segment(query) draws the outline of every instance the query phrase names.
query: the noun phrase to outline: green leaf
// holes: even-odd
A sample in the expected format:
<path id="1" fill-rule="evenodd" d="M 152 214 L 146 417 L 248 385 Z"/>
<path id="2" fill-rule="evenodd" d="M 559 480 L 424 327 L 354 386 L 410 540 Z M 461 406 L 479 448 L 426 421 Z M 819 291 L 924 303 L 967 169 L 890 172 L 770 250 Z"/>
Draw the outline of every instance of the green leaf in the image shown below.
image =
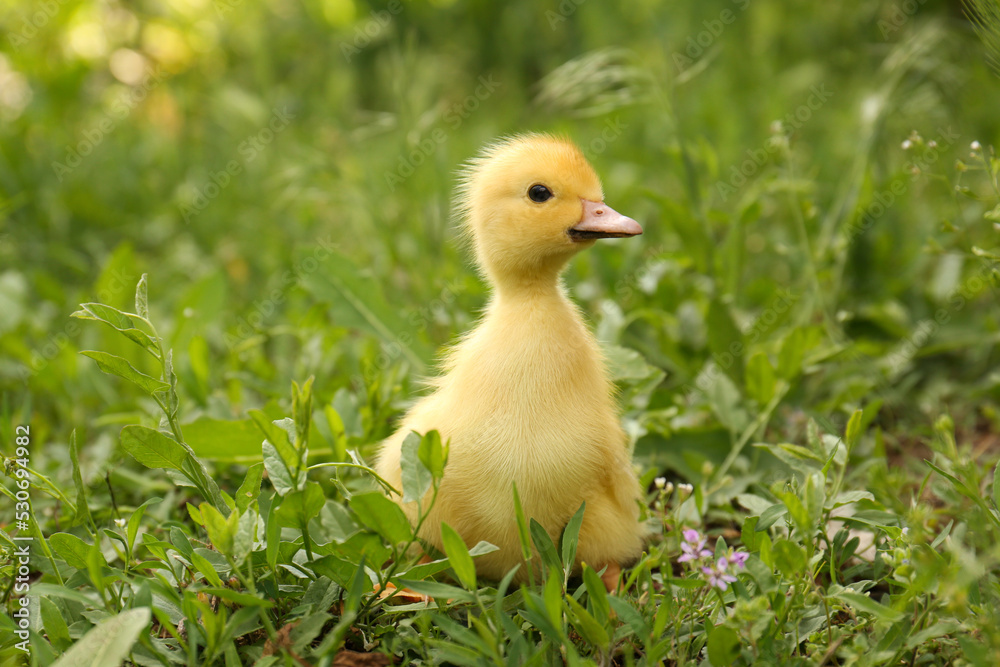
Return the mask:
<path id="1" fill-rule="evenodd" d="M 252 409 L 247 412 L 253 421 L 255 426 L 262 432 L 266 439 L 274 448 L 283 463 L 290 471 L 294 471 L 299 462 L 293 443 L 295 436 L 294 423 L 292 419 L 271 420 L 263 411 Z"/>
<path id="2" fill-rule="evenodd" d="M 818 528 L 826 500 L 825 477 L 820 473 L 814 473 L 806 479 L 803 496 L 804 504 L 808 518 L 807 530 L 806 535 L 813 535 Z"/>
<path id="3" fill-rule="evenodd" d="M 740 639 L 738 635 L 733 629 L 723 626 L 716 626 L 709 632 L 707 644 L 708 657 L 713 665 L 731 665 L 739 655 Z"/>
<path id="4" fill-rule="evenodd" d="M 762 513 L 758 522 L 755 528 L 755 532 L 761 532 L 766 530 L 780 518 L 784 516 L 788 513 L 788 509 L 782 502 L 769 507 Z"/>
<path id="5" fill-rule="evenodd" d="M 769 443 L 754 443 L 754 447 L 765 449 L 791 468 L 805 476 L 822 469 L 826 461 L 808 448 L 788 443 L 773 444 Z"/>
<path id="6" fill-rule="evenodd" d="M 133 457 L 139 463 L 149 468 L 164 468 L 178 470 L 182 470 L 182 466 L 189 455 L 187 450 L 175 440 L 159 431 L 139 425 L 128 425 L 122 429 L 120 438 L 123 449 Z"/>
<path id="7" fill-rule="evenodd" d="M 706 323 L 708 338 L 708 346 L 717 365 L 738 387 L 744 386 L 744 355 L 745 349 L 742 334 L 736 326 L 730 314 L 728 307 L 716 298 L 710 302 L 706 319 Z"/>
<path id="8" fill-rule="evenodd" d="M 223 588 L 223 583 L 215 566 L 205 557 L 196 551 L 191 553 L 191 563 L 199 573 L 203 575 L 207 582 L 213 586 Z"/>
<path id="9" fill-rule="evenodd" d="M 779 351 L 777 372 L 780 378 L 790 381 L 795 378 L 801 371 L 805 354 L 806 340 L 805 333 L 801 327 L 797 327 L 786 336 Z"/>
<path id="10" fill-rule="evenodd" d="M 584 502 L 569 521 L 563 531 L 561 538 L 561 555 L 564 568 L 565 578 L 567 579 L 574 566 L 580 529 L 582 524 L 586 503 Z"/>
<path id="11" fill-rule="evenodd" d="M 140 317 L 148 319 L 148 308 L 147 285 L 147 274 L 143 273 L 136 287 L 135 300 L 135 313 Z"/>
<path id="12" fill-rule="evenodd" d="M 70 636 L 68 627 L 57 605 L 48 596 L 39 596 L 41 618 L 43 627 L 50 642 L 56 648 L 60 650 L 64 650 L 70 646 L 73 642 Z"/>
<path id="13" fill-rule="evenodd" d="M 48 542 L 53 552 L 72 567 L 84 571 L 88 571 L 88 559 L 90 555 L 92 545 L 85 542 L 80 538 L 72 534 L 60 532 L 52 535 L 48 538 Z M 102 554 L 100 557 L 101 565 L 108 566 Z"/>
<path id="14" fill-rule="evenodd" d="M 515 514 L 521 550 L 522 559 L 527 562 L 531 560 L 532 554 L 530 531 L 526 517 L 523 510 L 516 484 L 516 482 L 512 482 L 512 490 L 515 510 Z"/>
<path id="15" fill-rule="evenodd" d="M 402 500 L 405 504 L 423 499 L 433 480 L 432 473 L 419 457 L 419 452 L 422 442 L 421 436 L 414 432 L 409 432 L 405 437 L 401 446 L 401 456 L 400 463 L 402 475 L 403 496 Z"/>
<path id="16" fill-rule="evenodd" d="M 894 623 L 898 622 L 904 618 L 905 614 L 899 611 L 892 609 L 881 604 L 872 599 L 868 596 L 848 589 L 844 589 L 834 594 L 834 597 L 846 602 L 857 610 L 865 613 L 870 614 L 880 621 L 890 623 Z"/>
<path id="17" fill-rule="evenodd" d="M 766 405 L 773 398 L 775 390 L 775 378 L 774 371 L 766 354 L 757 351 L 749 360 L 746 371 L 746 386 L 748 395 L 762 405 Z"/>
<path id="18" fill-rule="evenodd" d="M 257 532 L 258 512 L 249 508 L 242 513 L 238 510 L 230 513 L 229 520 L 234 516 L 238 517 L 238 523 L 234 534 L 232 559 L 239 565 L 252 550 Z"/>
<path id="19" fill-rule="evenodd" d="M 324 407 L 324 414 L 327 420 L 333 441 L 332 450 L 332 457 L 334 461 L 346 461 L 347 457 L 347 438 L 344 423 L 336 409 L 329 405 Z"/>
<path id="20" fill-rule="evenodd" d="M 757 551 L 757 535 L 756 528 L 760 517 L 754 516 L 749 516 L 744 519 L 741 531 L 741 539 L 743 544 L 750 553 Z"/>
<path id="21" fill-rule="evenodd" d="M 458 533 L 446 523 L 442 522 L 441 527 L 441 536 L 444 550 L 458 579 L 467 590 L 476 590 L 476 573 L 473 560 L 464 541 Z"/>
<path id="22" fill-rule="evenodd" d="M 787 539 L 781 539 L 776 542 L 771 549 L 771 554 L 774 563 L 774 567 L 785 576 L 792 577 L 805 569 L 806 565 L 806 555 L 802 547 L 797 543 Z"/>
<path id="23" fill-rule="evenodd" d="M 441 478 L 447 461 L 448 453 L 447 447 L 443 446 L 440 435 L 435 429 L 425 434 L 421 440 L 418 452 L 419 459 L 435 478 Z"/>
<path id="24" fill-rule="evenodd" d="M 611 608 L 613 608 L 616 614 L 622 621 L 624 625 L 638 637 L 645 637 L 649 636 L 651 629 L 645 618 L 629 601 L 618 596 L 609 596 L 608 601 Z"/>
<path id="25" fill-rule="evenodd" d="M 120 357 L 99 351 L 81 351 L 80 354 L 92 358 L 97 362 L 98 366 L 104 373 L 117 376 L 132 382 L 151 395 L 158 392 L 167 391 L 170 387 L 166 382 L 156 379 L 137 370 L 126 360 Z"/>
<path id="26" fill-rule="evenodd" d="M 834 509 L 849 504 L 855 503 L 864 500 L 874 501 L 874 495 L 868 491 L 846 491 L 838 494 L 833 499 L 829 509 Z"/>
<path id="27" fill-rule="evenodd" d="M 310 376 L 301 386 L 292 381 L 292 410 L 294 426 L 295 444 L 298 460 L 303 461 L 307 460 L 308 455 L 307 446 L 311 424 L 312 408 L 312 387 L 314 380 L 314 376 Z"/>
<path id="28" fill-rule="evenodd" d="M 598 647 L 603 651 L 607 648 L 610 642 L 610 638 L 603 625 L 596 620 L 584 607 L 571 596 L 568 595 L 564 597 L 567 604 L 571 617 L 574 626 L 582 637 L 591 644 Z"/>
<path id="29" fill-rule="evenodd" d="M 844 439 L 849 451 L 853 449 L 861 435 L 861 428 L 863 411 L 859 409 L 853 412 L 846 426 Z"/>
<path id="30" fill-rule="evenodd" d="M 281 501 L 280 497 L 276 494 L 272 494 L 269 500 L 265 531 L 266 542 L 265 547 L 265 555 L 269 567 L 273 572 L 276 568 L 280 545 L 281 525 L 277 517 L 277 511 Z"/>
<path id="31" fill-rule="evenodd" d="M 608 622 L 610 618 L 610 605 L 606 588 L 598 573 L 588 565 L 584 564 L 582 569 L 583 571 L 583 579 L 587 589 L 590 606 L 596 619 L 603 624 Z"/>
<path id="32" fill-rule="evenodd" d="M 260 433 L 253 420 L 220 420 L 204 416 L 183 425 L 184 439 L 198 457 L 205 460 L 247 464 L 261 461 L 261 444 Z"/>
<path id="33" fill-rule="evenodd" d="M 790 492 L 784 492 L 778 495 L 788 509 L 788 514 L 792 519 L 795 525 L 800 532 L 803 539 L 807 540 L 811 538 L 813 532 L 808 509 L 802 499 L 794 493 Z"/>
<path id="34" fill-rule="evenodd" d="M 318 575 L 327 577 L 337 583 L 343 588 L 348 589 L 353 581 L 358 568 L 357 564 L 333 555 L 327 555 L 309 562 L 308 566 Z M 372 587 L 370 581 L 365 576 L 366 587 L 364 592 L 368 592 Z"/>
<path id="35" fill-rule="evenodd" d="M 149 334 L 139 328 L 139 323 L 134 320 L 132 315 L 123 312 L 113 307 L 98 303 L 85 303 L 80 306 L 81 310 L 74 312 L 71 316 L 80 319 L 100 321 L 112 327 L 145 349 L 155 358 L 159 359 L 159 347 L 156 340 Z"/>
<path id="36" fill-rule="evenodd" d="M 263 463 L 258 463 L 249 467 L 243 482 L 237 491 L 234 499 L 236 504 L 237 510 L 242 513 L 259 497 L 264 469 Z"/>
<path id="37" fill-rule="evenodd" d="M 400 507 L 379 492 L 369 492 L 355 495 L 349 501 L 350 508 L 354 511 L 361 523 L 373 530 L 393 544 L 409 541 L 412 535 L 412 529 L 407 518 Z"/>
<path id="38" fill-rule="evenodd" d="M 326 499 L 320 484 L 313 481 L 308 481 L 303 489 L 294 491 L 285 496 L 276 514 L 284 525 L 301 529 L 305 527 L 311 519 L 317 516 L 321 510 Z"/>
<path id="39" fill-rule="evenodd" d="M 284 496 L 290 492 L 295 488 L 295 483 L 284 461 L 276 449 L 269 440 L 265 440 L 262 445 L 263 457 L 263 464 L 268 473 L 269 480 L 276 491 L 280 496 Z"/>
<path id="40" fill-rule="evenodd" d="M 215 507 L 208 503 L 202 503 L 199 508 L 205 523 L 205 527 L 211 542 L 221 554 L 233 556 L 233 542 L 239 518 L 238 512 L 232 512 L 227 519 Z"/>
<path id="41" fill-rule="evenodd" d="M 125 611 L 115 616 L 102 620 L 89 631 L 55 662 L 52 667 L 117 667 L 127 658 L 139 636 L 151 620 L 151 612 L 148 606 Z"/>
<path id="42" fill-rule="evenodd" d="M 546 572 L 551 572 L 553 569 L 557 571 L 562 571 L 562 565 L 554 544 L 551 538 L 542 526 L 532 517 L 529 522 L 529 530 L 536 549 L 541 556 L 542 564 Z"/>
<path id="43" fill-rule="evenodd" d="M 557 567 L 551 567 L 547 573 L 547 578 L 543 587 L 543 598 L 544 609 L 548 620 L 557 630 L 562 637 L 564 626 L 562 617 L 563 615 L 563 605 L 562 601 L 564 597 L 562 579 L 559 575 L 561 569 Z"/>

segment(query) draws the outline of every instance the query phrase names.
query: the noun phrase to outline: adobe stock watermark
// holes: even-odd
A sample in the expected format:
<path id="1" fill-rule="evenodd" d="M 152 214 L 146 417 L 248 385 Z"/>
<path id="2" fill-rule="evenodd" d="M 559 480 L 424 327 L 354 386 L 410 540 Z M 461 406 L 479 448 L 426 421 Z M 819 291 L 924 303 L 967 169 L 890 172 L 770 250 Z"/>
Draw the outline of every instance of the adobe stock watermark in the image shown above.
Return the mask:
<path id="1" fill-rule="evenodd" d="M 567 21 L 586 0 L 561 0 L 555 11 L 551 9 L 546 10 L 545 15 L 551 30 L 555 31 L 558 25 Z"/>
<path id="2" fill-rule="evenodd" d="M 900 29 L 915 15 L 918 10 L 928 0 L 903 0 L 892 5 L 888 15 L 878 21 L 877 26 L 883 39 L 888 39 L 888 37 Z"/>
<path id="3" fill-rule="evenodd" d="M 617 116 L 612 119 L 606 120 L 599 135 L 582 147 L 582 151 L 589 160 L 604 153 L 610 145 L 618 140 L 629 126 L 622 122 L 621 118 Z"/>
<path id="4" fill-rule="evenodd" d="M 341 46 L 341 52 L 348 64 L 352 59 L 371 44 L 372 40 L 376 39 L 390 24 L 395 16 L 401 13 L 403 9 L 402 0 L 390 0 L 386 8 L 376 11 L 372 11 L 368 19 L 356 27 L 351 43 L 343 42 Z"/>
<path id="5" fill-rule="evenodd" d="M 887 368 L 884 383 L 894 383 L 903 373 L 919 351 L 934 335 L 938 330 L 966 307 L 966 305 L 991 285 L 991 275 L 995 269 L 992 263 L 983 261 L 979 271 L 969 277 L 951 291 L 945 299 L 948 305 L 937 309 L 933 317 L 920 321 L 914 329 L 884 361 Z"/>
<path id="6" fill-rule="evenodd" d="M 400 156 L 395 171 L 384 171 L 384 179 L 390 192 L 394 192 L 397 186 L 408 178 L 442 145 L 448 141 L 449 135 L 439 126 L 433 129 L 408 153 Z M 460 102 L 452 104 L 444 113 L 442 119 L 452 130 L 456 130 L 473 113 L 501 86 L 501 82 L 495 81 L 492 74 L 478 77 L 478 85 L 474 91 Z"/>
<path id="7" fill-rule="evenodd" d="M 42 0 L 38 2 L 32 3 L 34 10 L 30 15 L 23 18 L 19 28 L 12 29 L 8 36 L 9 41 L 17 52 L 37 36 L 38 32 L 46 26 L 52 18 L 56 16 L 61 6 L 66 4 L 69 0 Z"/>
<path id="8" fill-rule="evenodd" d="M 21 366 L 18 373 L 22 382 L 27 383 L 30 379 L 45 370 L 70 344 L 72 339 L 80 333 L 81 327 L 78 320 L 71 318 L 62 330 L 48 335 L 41 343 L 32 349 L 26 365 Z M 126 291 L 130 292 L 135 284 L 136 276 L 119 268 L 112 271 L 103 288 L 96 294 L 97 302 L 107 304 L 112 303 L 116 296 Z"/>
<path id="9" fill-rule="evenodd" d="M 622 277 L 615 283 L 614 292 L 619 301 L 625 301 L 632 297 L 636 288 L 643 292 L 651 294 L 653 288 L 668 266 L 668 262 L 659 256 L 663 251 L 663 246 L 656 246 L 646 251 L 647 259 L 635 270 Z"/>
<path id="10" fill-rule="evenodd" d="M 704 394 L 715 384 L 716 380 L 745 354 L 750 346 L 766 333 L 772 330 L 783 314 L 789 311 L 802 296 L 794 290 L 778 288 L 767 306 L 751 324 L 741 329 L 742 340 L 733 341 L 727 350 L 711 354 L 714 364 L 698 375 L 693 384 L 685 385 L 684 392 L 696 390 Z"/>
<path id="11" fill-rule="evenodd" d="M 824 83 L 811 86 L 809 95 L 804 103 L 772 125 L 775 130 L 772 136 L 762 146 L 755 149 L 747 149 L 746 154 L 747 158 L 738 165 L 731 165 L 728 181 L 717 181 L 716 187 L 723 202 L 744 185 L 766 165 L 772 155 L 777 154 L 788 145 L 788 138 L 785 133 L 787 127 L 798 130 L 811 119 L 816 111 L 820 110 L 833 95 Z"/>
<path id="12" fill-rule="evenodd" d="M 689 36 L 683 53 L 676 51 L 671 55 L 679 73 L 683 72 L 694 64 L 715 42 L 722 34 L 728 26 L 734 23 L 738 16 L 737 12 L 743 12 L 749 7 L 751 0 L 731 0 L 736 7 L 736 11 L 730 8 L 725 8 L 714 18 L 705 20 L 702 24 L 705 29 L 692 36 Z"/>
<path id="13" fill-rule="evenodd" d="M 194 189 L 194 197 L 189 201 L 181 204 L 179 208 L 185 224 L 189 224 L 191 220 L 206 209 L 247 165 L 254 161 L 263 150 L 275 140 L 276 136 L 288 127 L 295 116 L 285 107 L 280 110 L 274 108 L 268 123 L 256 133 L 245 138 L 237 147 L 239 159 L 230 159 L 220 171 L 210 173 L 208 178 L 201 186 Z"/>
<path id="14" fill-rule="evenodd" d="M 870 203 L 860 211 L 857 218 L 845 231 L 848 241 L 852 241 L 869 230 L 904 193 L 909 189 L 912 177 L 901 175 L 893 179 L 887 187 L 875 192 Z M 941 151 L 955 143 L 960 135 L 948 127 L 938 129 L 938 138 L 927 142 L 923 155 L 913 160 L 908 171 L 915 175 L 925 171 L 939 160 Z M 908 148 L 908 142 L 904 142 L 904 147 Z"/>
<path id="15" fill-rule="evenodd" d="M 52 167 L 55 174 L 60 182 L 83 162 L 118 126 L 121 122 L 127 118 L 133 109 L 147 97 L 150 92 L 168 77 L 162 69 L 148 68 L 141 82 L 121 94 L 112 102 L 109 112 L 92 126 L 82 132 L 83 138 L 75 144 L 65 146 L 65 156 L 62 162 L 52 161 Z"/>
<path id="16" fill-rule="evenodd" d="M 421 334 L 429 328 L 435 312 L 442 310 L 454 303 L 459 290 L 462 285 L 462 280 L 454 279 L 442 288 L 438 296 L 419 308 L 412 310 L 406 319 L 412 330 L 402 332 L 398 334 L 395 341 L 381 341 L 380 350 L 373 362 L 365 368 L 363 373 L 356 374 L 352 379 L 352 384 L 359 388 L 366 386 L 371 382 L 381 373 L 385 371 L 403 354 L 403 348 L 408 347 L 413 343 L 417 335 Z"/>
<path id="17" fill-rule="evenodd" d="M 329 235 L 316 240 L 317 246 L 310 255 L 300 260 L 291 268 L 272 278 L 270 290 L 261 298 L 252 303 L 249 315 L 237 317 L 236 334 L 225 333 L 225 342 L 230 351 L 234 351 L 241 343 L 253 337 L 284 301 L 290 288 L 299 283 L 303 277 L 316 271 L 320 266 L 338 247 Z"/>

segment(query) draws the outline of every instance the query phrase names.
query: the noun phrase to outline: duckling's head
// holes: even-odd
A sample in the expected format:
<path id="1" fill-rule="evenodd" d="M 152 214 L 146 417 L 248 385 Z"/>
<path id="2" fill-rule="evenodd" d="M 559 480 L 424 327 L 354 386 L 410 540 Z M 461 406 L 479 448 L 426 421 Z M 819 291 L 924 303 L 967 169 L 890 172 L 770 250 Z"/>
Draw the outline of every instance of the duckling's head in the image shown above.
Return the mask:
<path id="1" fill-rule="evenodd" d="M 634 236 L 643 233 L 640 224 L 605 205 L 600 180 L 578 147 L 566 140 L 547 135 L 529 134 L 504 139 L 486 148 L 479 157 L 471 161 L 463 175 L 456 200 L 457 209 L 464 219 L 474 244 L 477 260 L 487 275 L 496 282 L 545 280 L 556 276 L 573 254 L 594 244 L 597 239 Z"/>

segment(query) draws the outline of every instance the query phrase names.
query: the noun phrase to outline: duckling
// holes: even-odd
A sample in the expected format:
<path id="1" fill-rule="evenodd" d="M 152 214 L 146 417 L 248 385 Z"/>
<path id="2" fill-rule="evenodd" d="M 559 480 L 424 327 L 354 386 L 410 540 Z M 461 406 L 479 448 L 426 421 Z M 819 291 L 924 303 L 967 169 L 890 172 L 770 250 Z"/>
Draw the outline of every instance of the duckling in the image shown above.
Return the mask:
<path id="1" fill-rule="evenodd" d="M 419 400 L 404 417 L 398 430 L 383 443 L 375 470 L 396 488 L 401 488 L 401 444 L 407 433 L 437 430 L 451 448 L 437 497 L 419 537 L 441 550 L 441 522 L 451 525 L 469 546 L 484 540 L 500 548 L 476 559 L 478 575 L 497 581 L 522 560 L 512 490 L 515 482 L 526 517 L 536 519 L 556 543 L 569 518 L 586 502 L 576 560 L 604 573 L 605 583 L 611 591 L 623 564 L 633 563 L 643 549 L 645 532 L 638 520 L 639 485 L 630 460 L 604 358 L 579 309 L 568 298 L 560 276 L 570 258 L 602 238 L 629 237 L 643 233 L 639 224 L 606 206 L 598 176 L 580 150 L 570 141 L 548 135 L 526 134 L 498 141 L 469 163 L 461 179 L 455 203 L 473 245 L 479 270 L 493 290 L 482 320 L 445 356 L 444 374 L 431 382 L 433 392 Z M 415 525 L 417 505 L 394 498 Z M 523 581 L 528 575 L 523 566 L 516 577 Z"/>

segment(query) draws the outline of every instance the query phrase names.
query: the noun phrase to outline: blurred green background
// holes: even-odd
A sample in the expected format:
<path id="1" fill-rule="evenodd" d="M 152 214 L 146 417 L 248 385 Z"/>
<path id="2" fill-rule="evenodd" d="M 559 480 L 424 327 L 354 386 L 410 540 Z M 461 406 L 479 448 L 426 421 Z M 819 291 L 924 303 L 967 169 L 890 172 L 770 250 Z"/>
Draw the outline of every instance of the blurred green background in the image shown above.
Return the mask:
<path id="1" fill-rule="evenodd" d="M 563 132 L 584 147 L 604 181 L 607 202 L 642 222 L 646 234 L 632 241 L 605 242 L 573 261 L 566 282 L 610 348 L 638 455 L 689 478 L 720 462 L 737 436 L 760 413 L 781 438 L 799 439 L 808 414 L 836 432 L 852 409 L 874 403 L 890 449 L 905 452 L 946 405 L 965 434 L 996 433 L 998 311 L 995 296 L 995 179 L 982 169 L 1000 130 L 998 80 L 959 3 L 740 1 L 673 3 L 641 1 L 624 8 L 591 0 L 542 3 L 188 0 L 93 2 L 8 2 L 0 15 L 0 424 L 6 442 L 18 422 L 32 424 L 38 469 L 60 468 L 72 428 L 88 450 L 87 474 L 125 459 L 117 449 L 118 427 L 156 414 L 134 388 L 102 373 L 79 350 L 100 349 L 127 356 L 141 370 L 148 361 L 102 326 L 69 318 L 79 303 L 98 301 L 131 311 L 136 280 L 148 272 L 151 318 L 173 348 L 184 395 L 183 418 L 243 419 L 250 407 L 285 416 L 289 383 L 315 374 L 317 405 L 336 405 L 355 444 L 364 448 L 387 434 L 441 348 L 472 324 L 487 295 L 454 231 L 448 205 L 459 165 L 499 135 L 524 131 Z"/>

